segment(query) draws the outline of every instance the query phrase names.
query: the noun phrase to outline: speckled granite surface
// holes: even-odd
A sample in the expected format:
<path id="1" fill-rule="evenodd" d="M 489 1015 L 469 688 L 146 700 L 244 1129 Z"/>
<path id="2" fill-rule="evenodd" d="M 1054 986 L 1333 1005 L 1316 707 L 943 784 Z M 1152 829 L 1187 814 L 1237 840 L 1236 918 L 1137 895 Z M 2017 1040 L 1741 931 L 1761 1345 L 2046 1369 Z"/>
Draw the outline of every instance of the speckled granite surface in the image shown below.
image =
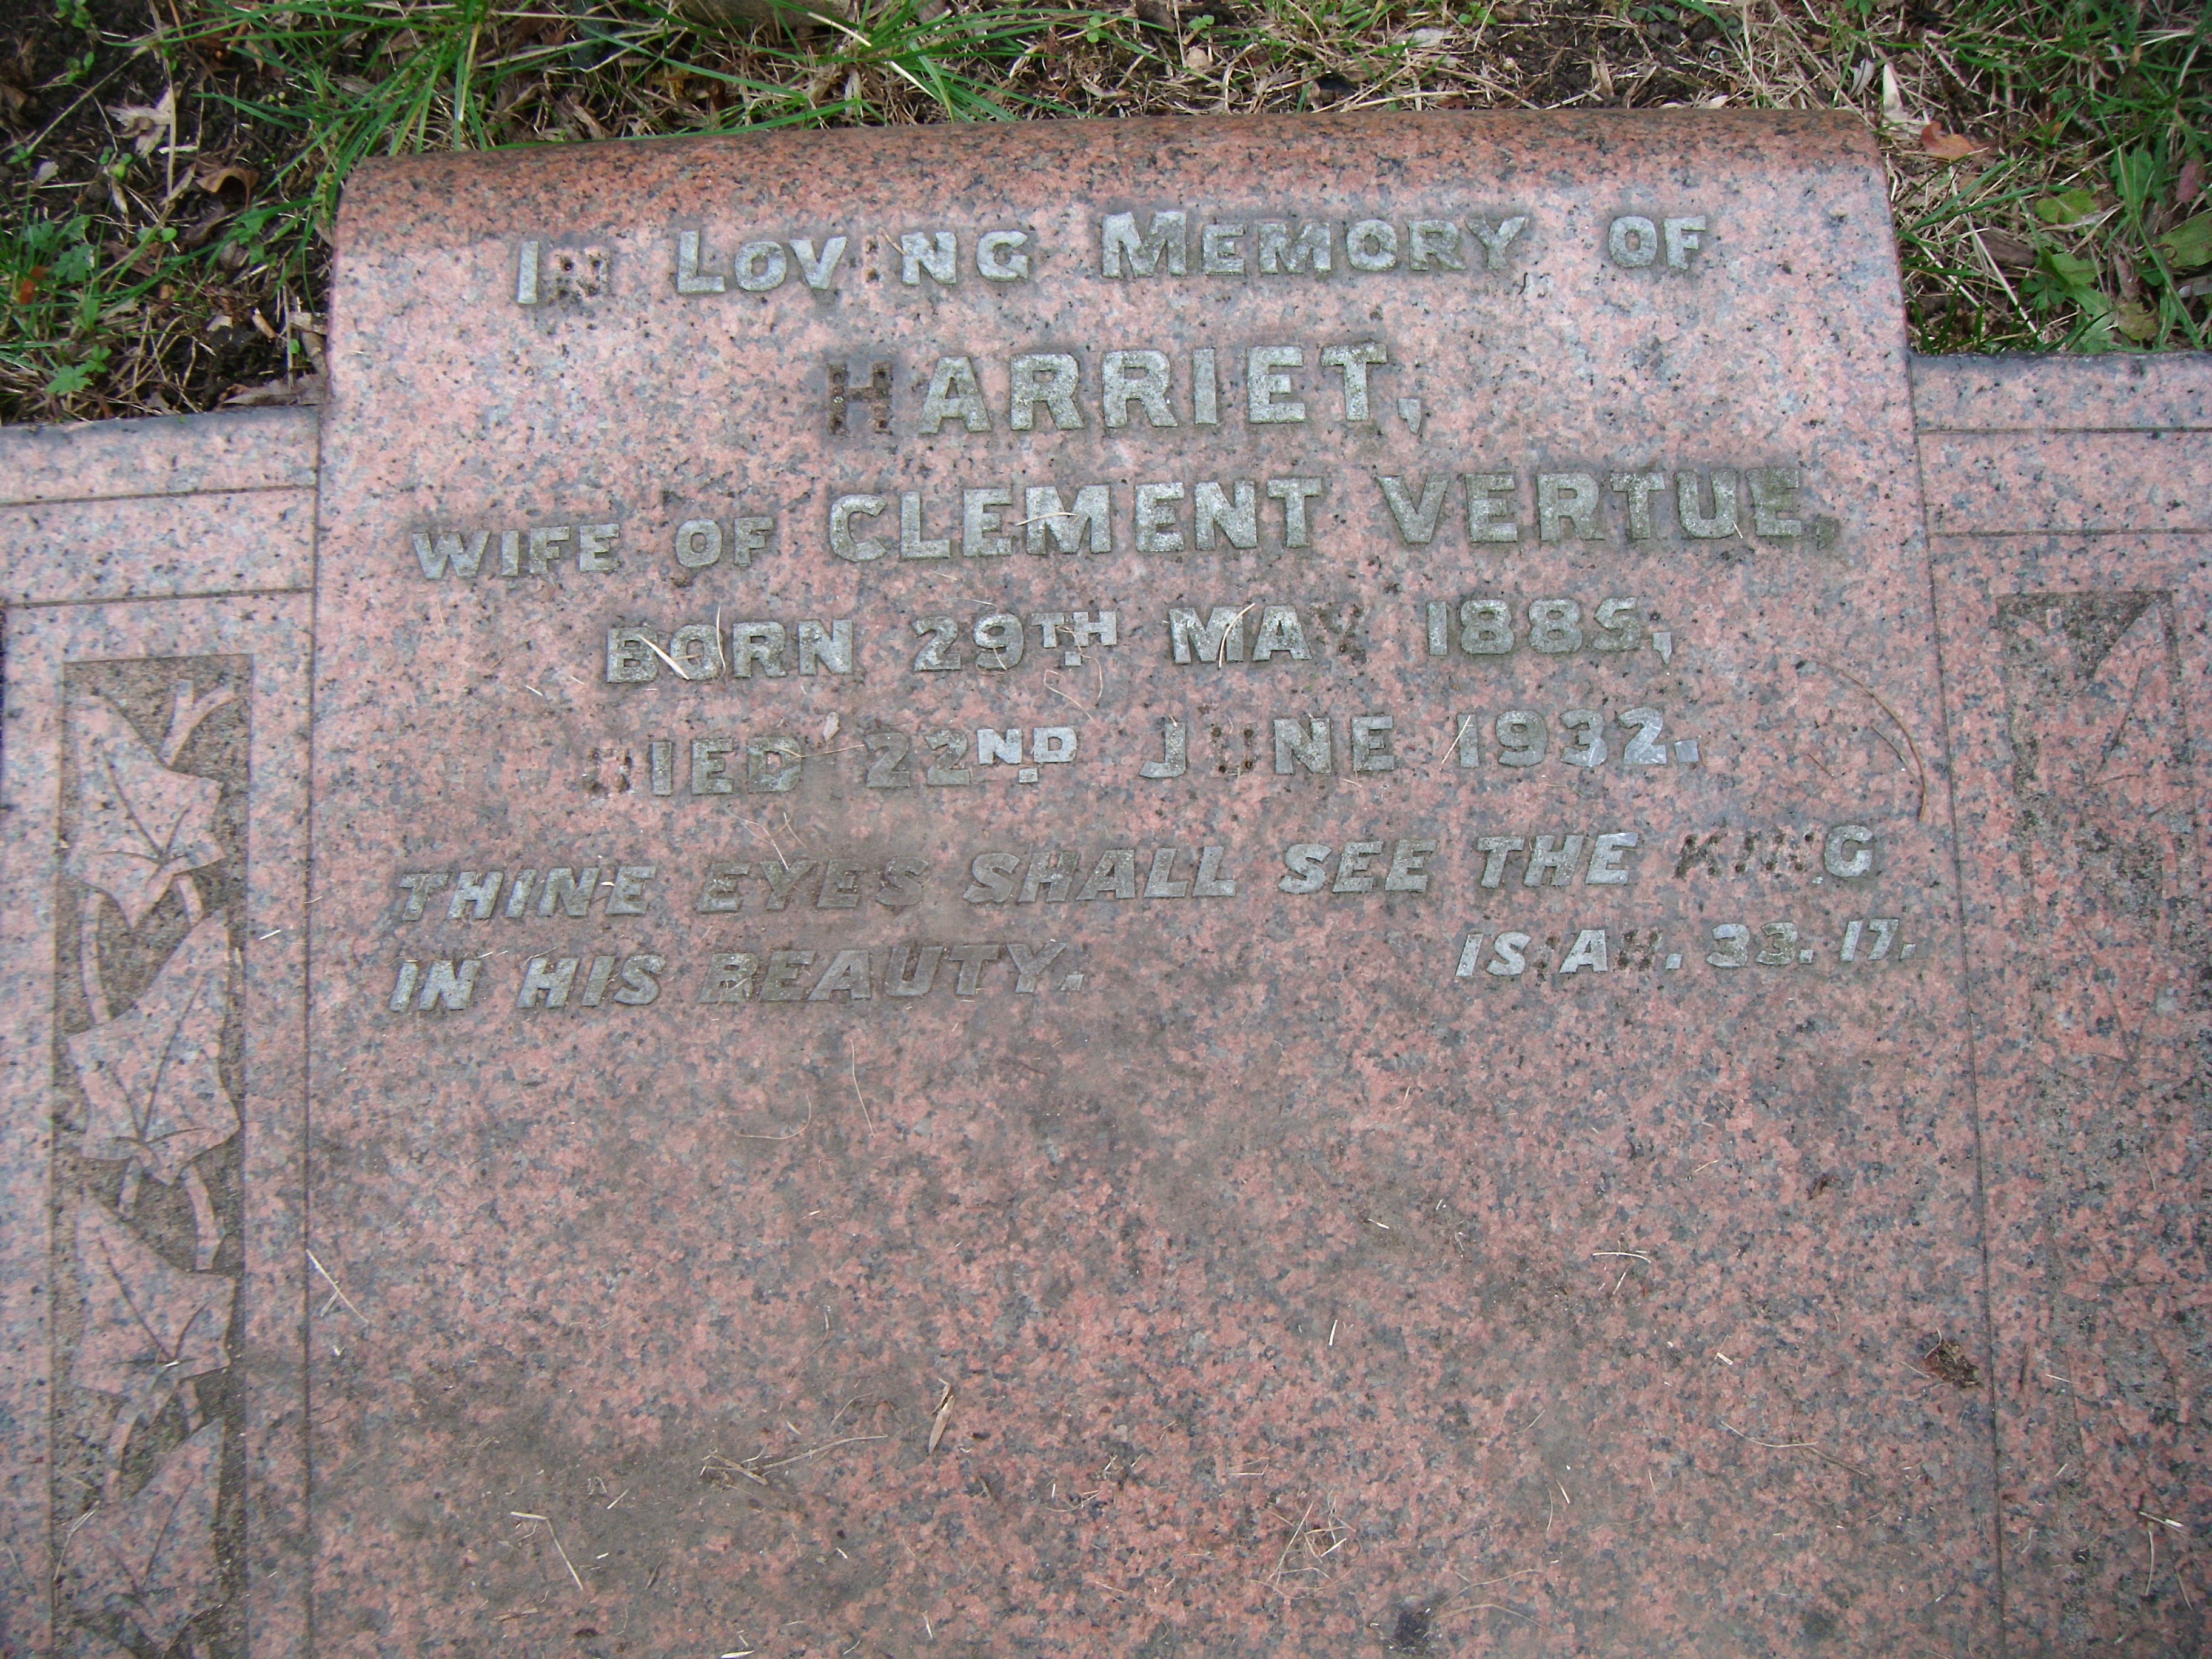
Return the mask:
<path id="1" fill-rule="evenodd" d="M 1931 529 L 1963 528 L 1931 539 L 1953 740 L 1985 1162 L 2008 1651 L 2029 1654 L 2195 1651 L 2204 1644 L 2203 1538 L 2212 1517 L 2204 1215 L 2208 1143 L 2202 732 L 2209 713 L 2204 622 L 2209 538 L 2201 496 L 2212 360 L 2182 356 L 2161 362 L 1967 360 L 1916 366 Z"/>
<path id="2" fill-rule="evenodd" d="M 0 794 L 0 988 L 9 1015 L 0 1049 L 0 1173 L 8 1199 L 0 1258 L 0 1650 L 11 1654 L 305 1654 L 309 1573 L 304 1331 L 308 683 L 316 428 L 307 412 L 0 432 L 0 523 L 9 539 Z"/>
<path id="3" fill-rule="evenodd" d="M 1930 1378 L 1923 1354 L 1984 1347 L 1958 932 L 1906 368 L 1876 169 L 1844 123 L 1449 119 L 922 131 L 416 163 L 361 174 L 341 234 L 319 615 L 315 1206 L 326 1255 L 373 1325 L 315 1348 L 318 1639 L 336 1652 L 441 1653 L 585 1638 L 647 1650 L 1316 1653 L 1400 1638 L 1517 1651 L 1976 1650 L 1994 1620 L 1988 1395 Z M 853 621 L 852 672 L 677 676 L 675 628 Z M 984 553 L 962 495 L 1097 483 L 1109 495 L 1109 551 Z M 653 867 L 631 914 L 455 896 L 486 871 Z M 1047 726 L 1075 734 L 1073 762 L 931 785 L 926 735 Z M 1139 550 L 1136 489 L 1246 481 L 1261 513 L 1249 550 L 1168 502 L 1181 552 Z M 501 531 L 618 524 L 613 552 L 552 544 L 549 574 L 494 575 Z M 1328 280 L 1260 270 L 1263 222 L 1332 226 Z M 750 565 L 678 563 L 681 523 L 774 520 Z M 1107 427 L 1105 352 L 1162 352 L 1165 389 Z M 1017 353 L 1073 358 L 1069 410 L 1015 404 Z M 652 1006 L 582 1005 L 592 960 L 654 963 Z M 491 537 L 477 578 L 425 578 L 410 536 Z M 1030 618 L 1079 611 L 1120 624 L 1067 667 Z M 1133 274 L 1156 211 L 1186 212 L 1186 273 Z M 1275 721 L 1326 722 L 1332 769 L 1279 769 Z M 1235 642 L 1174 646 L 1173 610 L 1250 611 Z M 763 791 L 744 746 L 786 738 L 805 754 L 795 787 Z M 986 956 L 963 993 L 949 954 L 927 995 L 891 994 L 937 945 Z M 1414 223 L 1455 227 L 1460 267 L 1410 268 Z M 1465 477 L 1513 474 L 1485 495 L 1513 540 L 1470 536 Z M 1322 352 L 1373 345 L 1364 422 Z M 470 1007 L 430 996 L 432 965 L 482 954 Z M 982 235 L 1018 229 L 1027 277 L 982 279 Z M 1747 475 L 1795 471 L 1796 492 L 1756 533 Z M 696 793 L 698 741 L 732 744 L 733 793 Z M 758 957 L 751 995 L 714 1004 L 715 955 Z M 1518 643 L 1487 654 L 1466 600 L 1509 606 Z M 1267 483 L 1318 479 L 1301 547 Z M 1027 659 L 998 667 L 976 624 L 1019 617 Z M 1643 538 L 1611 474 L 1659 474 Z M 1615 218 L 1651 225 L 1649 265 L 1608 255 Z M 1143 776 L 1169 720 L 1186 733 L 1182 775 Z M 798 266 L 842 234 L 847 263 L 817 295 Z M 668 660 L 631 648 L 608 684 L 610 628 L 647 629 Z M 1121 210 L 1139 245 L 1104 276 L 1104 216 Z M 1218 386 L 1208 427 L 1188 353 L 1212 349 Z M 916 670 L 938 614 L 960 667 Z M 737 864 L 727 910 L 702 916 L 713 866 Z M 576 962 L 565 1008 L 525 983 Z M 1704 220 L 1672 270 L 1657 225 Z M 953 243 L 951 283 L 902 252 Z M 888 363 L 888 428 L 860 400 Z M 410 873 L 443 882 L 408 920 Z"/>
<path id="4" fill-rule="evenodd" d="M 343 222 L 316 538 L 297 507 L 317 440 L 302 416 L 0 436 L 0 496 L 52 513 L 8 614 L 8 1143 L 9 1650 L 214 1655 L 2194 1652 L 2201 1639 L 2203 1470 L 2197 779 L 2204 367 L 1907 362 L 1877 166 L 1847 123 L 1723 117 L 1443 118 L 838 134 L 428 161 L 363 171 Z M 312 858 L 305 855 L 309 600 L 315 645 Z"/>

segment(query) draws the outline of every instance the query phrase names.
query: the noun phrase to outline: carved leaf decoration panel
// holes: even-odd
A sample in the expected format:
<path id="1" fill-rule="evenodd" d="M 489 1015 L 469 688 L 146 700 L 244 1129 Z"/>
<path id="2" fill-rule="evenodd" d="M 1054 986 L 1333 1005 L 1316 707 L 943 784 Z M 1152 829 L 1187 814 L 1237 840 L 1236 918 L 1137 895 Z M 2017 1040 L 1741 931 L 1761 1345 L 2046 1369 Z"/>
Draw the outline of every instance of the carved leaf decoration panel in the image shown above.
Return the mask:
<path id="1" fill-rule="evenodd" d="M 184 1626 L 221 1599 L 221 1571 L 216 1547 L 216 1523 L 223 1436 L 222 1425 L 210 1421 L 169 1454 L 152 1477 L 129 1499 L 112 1504 L 103 1502 L 70 1532 L 61 1556 L 60 1576 L 68 1595 L 88 1613 L 121 1612 L 146 1635 L 156 1652 L 167 1651 Z"/>
<path id="2" fill-rule="evenodd" d="M 114 901 L 133 928 L 138 927 L 179 875 L 218 862 L 225 854 L 215 834 L 214 817 L 222 787 L 217 781 L 171 769 L 106 698 L 92 697 L 73 712 L 78 775 L 77 809 L 69 823 L 69 872 Z"/>
<path id="3" fill-rule="evenodd" d="M 2148 592 L 2016 595 L 2002 604 L 2015 779 L 2027 813 L 2020 853 L 2047 961 L 2034 1031 L 2044 1063 L 2090 1075 L 2100 1064 L 2136 1065 L 2148 1043 L 2180 1041 L 2187 1023 L 2168 975 L 2143 972 L 2142 965 L 2170 957 L 2191 911 L 2187 876 L 2189 829 L 2168 821 L 2187 743 L 2166 600 Z"/>
<path id="4" fill-rule="evenodd" d="M 136 1401 L 149 1400 L 155 1391 L 223 1369 L 230 1363 L 225 1339 L 230 1322 L 237 1284 L 228 1275 L 191 1272 L 173 1267 L 101 1205 L 88 1202 L 78 1212 L 76 1243 L 86 1319 L 73 1367 L 73 1378 L 82 1387 Z"/>
<path id="5" fill-rule="evenodd" d="M 238 1133 L 241 1117 L 222 1076 L 221 1051 L 231 1000 L 234 965 L 228 919 L 220 912 L 207 916 L 185 937 L 131 1010 L 67 1040 L 92 1108 L 84 1154 L 95 1159 L 133 1158 L 155 1179 L 172 1186 L 189 1160 Z"/>
<path id="6" fill-rule="evenodd" d="M 240 1346 L 245 1082 L 242 996 L 252 659 L 212 656 L 69 662 L 64 668 L 61 852 L 56 867 L 54 1086 L 58 1106 L 51 1179 L 58 1214 L 51 1281 L 58 1311 L 50 1513 L 60 1550 L 54 1605 L 60 1652 L 241 1659 L 246 1642 L 241 1395 L 233 1368 Z"/>

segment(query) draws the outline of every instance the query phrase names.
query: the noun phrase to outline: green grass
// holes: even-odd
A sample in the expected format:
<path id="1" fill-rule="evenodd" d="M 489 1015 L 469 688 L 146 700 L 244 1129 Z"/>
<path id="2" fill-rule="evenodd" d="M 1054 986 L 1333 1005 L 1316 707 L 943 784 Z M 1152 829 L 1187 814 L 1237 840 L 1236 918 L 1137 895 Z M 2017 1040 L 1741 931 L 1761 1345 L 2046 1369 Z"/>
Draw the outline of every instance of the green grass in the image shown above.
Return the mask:
<path id="1" fill-rule="evenodd" d="M 1552 0 L 1455 6 L 1384 4 L 1370 0 L 1138 1 L 1124 9 L 896 2 L 791 27 L 728 27 L 644 0 L 51 0 L 15 30 L 15 82 L 0 70 L 0 109 L 11 130 L 0 171 L 0 417 L 20 421 L 213 406 L 246 386 L 318 369 L 329 228 L 347 174 L 368 155 L 787 126 L 1336 108 L 1754 106 L 1856 108 L 1883 135 L 1916 341 L 1925 350 L 2166 349 L 2207 345 L 2212 219 L 2196 188 L 2210 171 L 2212 21 L 2202 5 L 2117 0 Z M 1924 138 L 1952 134 L 1984 147 L 1960 161 L 1930 154 Z"/>
<path id="2" fill-rule="evenodd" d="M 975 71 L 989 60 L 1013 61 L 1056 14 L 1010 7 L 975 20 L 947 15 L 926 21 L 909 1 L 839 30 L 825 52 L 763 47 L 751 62 L 726 66 L 685 53 L 698 40 L 678 17 L 653 5 L 595 7 L 567 15 L 495 7 L 485 0 L 372 0 L 278 11 L 235 0 L 210 0 L 198 27 L 176 37 L 182 48 L 216 46 L 276 71 L 283 84 L 276 96 L 228 95 L 226 101 L 248 123 L 291 136 L 295 150 L 276 181 L 295 191 L 301 230 L 328 225 L 345 177 L 362 158 L 428 149 L 483 149 L 509 143 L 909 119 L 1005 119 L 1037 112 L 1036 100 L 987 88 Z M 909 95 L 881 105 L 857 91 L 826 101 L 809 94 L 826 70 L 840 84 L 855 74 L 888 81 Z M 529 121 L 526 102 L 558 112 L 550 126 Z M 382 70 L 380 80 L 358 73 L 360 66 Z"/>
<path id="3" fill-rule="evenodd" d="M 1900 196 L 1897 229 L 1908 279 L 1919 297 L 1923 349 L 1964 350 L 2055 346 L 2085 350 L 2209 345 L 2203 298 L 2181 291 L 2212 259 L 2196 254 L 2199 235 L 2172 236 L 2192 216 L 2209 232 L 2203 197 L 2177 200 L 2185 167 L 2211 163 L 2212 12 L 2160 19 L 2159 9 L 2106 0 L 2069 0 L 2063 3 L 1962 7 L 1944 45 L 1959 81 L 2002 112 L 2006 153 L 1986 165 L 1963 166 Z M 1973 258 L 1976 230 L 1999 228 L 2027 243 L 2029 262 L 2009 273 L 1993 260 Z"/>

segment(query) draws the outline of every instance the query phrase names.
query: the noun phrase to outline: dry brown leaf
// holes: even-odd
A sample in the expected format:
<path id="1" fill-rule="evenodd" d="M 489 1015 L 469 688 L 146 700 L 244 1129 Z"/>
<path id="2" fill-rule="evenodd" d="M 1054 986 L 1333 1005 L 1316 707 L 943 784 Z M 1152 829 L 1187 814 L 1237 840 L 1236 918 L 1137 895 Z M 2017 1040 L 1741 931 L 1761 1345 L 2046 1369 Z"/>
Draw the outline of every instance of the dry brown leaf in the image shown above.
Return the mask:
<path id="1" fill-rule="evenodd" d="M 235 187 L 243 197 L 250 198 L 258 183 L 259 174 L 256 169 L 239 165 L 233 164 L 204 168 L 197 175 L 197 182 L 201 191 L 212 195 L 221 195 L 228 189 Z"/>
<path id="2" fill-rule="evenodd" d="M 772 0 L 677 0 L 676 11 L 688 21 L 701 27 L 719 30 L 741 30 L 766 26 L 779 33 L 799 34 L 813 33 L 821 27 L 811 21 L 814 16 L 849 17 L 858 9 L 852 0 L 805 0 L 802 5 L 778 5 Z"/>
<path id="3" fill-rule="evenodd" d="M 219 204 L 180 231 L 176 246 L 184 250 L 195 250 L 205 246 L 221 227 L 234 216 L 234 207 Z"/>
<path id="4" fill-rule="evenodd" d="M 1947 131 L 1937 122 L 1930 121 L 1922 130 L 1920 142 L 1923 151 L 1938 161 L 1953 162 L 1963 161 L 1984 151 L 1990 147 L 1962 135 Z"/>
<path id="5" fill-rule="evenodd" d="M 2110 252 L 2115 287 L 2122 300 L 2133 300 L 2141 298 L 2141 282 L 2135 265 L 2124 252 L 2116 247 Z"/>

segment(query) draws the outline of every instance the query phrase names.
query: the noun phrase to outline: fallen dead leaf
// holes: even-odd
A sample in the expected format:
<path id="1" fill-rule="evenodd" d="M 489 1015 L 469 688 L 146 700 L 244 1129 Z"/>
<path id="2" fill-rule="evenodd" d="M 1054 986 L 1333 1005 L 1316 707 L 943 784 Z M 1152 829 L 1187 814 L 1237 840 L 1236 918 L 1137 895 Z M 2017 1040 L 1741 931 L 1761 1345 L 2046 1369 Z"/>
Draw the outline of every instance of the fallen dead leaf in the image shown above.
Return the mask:
<path id="1" fill-rule="evenodd" d="M 2177 215 L 2185 211 L 2197 197 L 2203 185 L 2203 171 L 2199 157 L 2192 154 L 2182 163 L 2173 193 L 2173 211 Z"/>
<path id="2" fill-rule="evenodd" d="M 193 250 L 204 246 L 221 227 L 234 216 L 234 210 L 229 204 L 219 204 L 181 230 L 176 246 L 184 250 Z"/>
<path id="3" fill-rule="evenodd" d="M 242 197 L 250 198 L 258 183 L 259 174 L 256 169 L 234 164 L 202 168 L 195 179 L 200 190 L 208 194 L 220 196 L 228 190 L 235 189 Z"/>
<path id="4" fill-rule="evenodd" d="M 942 1394 L 933 1414 L 931 1431 L 927 1443 L 926 1455 L 933 1454 L 942 1442 L 955 1404 L 955 1391 L 951 1382 L 944 1382 Z"/>
<path id="5" fill-rule="evenodd" d="M 1930 121 L 1923 128 L 1920 137 L 1921 146 L 1924 153 L 1939 161 L 1954 162 L 1968 159 L 1988 149 L 1990 146 L 1962 135 L 1948 131 L 1937 122 Z"/>
<path id="6" fill-rule="evenodd" d="M 1894 131 L 1911 131 L 1921 125 L 1910 115 L 1904 102 L 1901 88 L 1893 67 L 1885 61 L 1881 70 L 1882 125 Z"/>
<path id="7" fill-rule="evenodd" d="M 283 406 L 313 406 L 321 404 L 323 390 L 321 376 L 311 374 L 295 377 L 289 380 L 274 380 L 253 386 L 240 386 L 223 400 L 223 407 L 238 408 Z"/>
<path id="8" fill-rule="evenodd" d="M 1954 1340 L 1946 1338 L 1939 1340 L 1922 1356 L 1922 1365 L 1927 1373 L 1952 1386 L 1962 1389 L 1972 1389 L 1979 1386 L 1978 1371 L 1963 1347 Z"/>

